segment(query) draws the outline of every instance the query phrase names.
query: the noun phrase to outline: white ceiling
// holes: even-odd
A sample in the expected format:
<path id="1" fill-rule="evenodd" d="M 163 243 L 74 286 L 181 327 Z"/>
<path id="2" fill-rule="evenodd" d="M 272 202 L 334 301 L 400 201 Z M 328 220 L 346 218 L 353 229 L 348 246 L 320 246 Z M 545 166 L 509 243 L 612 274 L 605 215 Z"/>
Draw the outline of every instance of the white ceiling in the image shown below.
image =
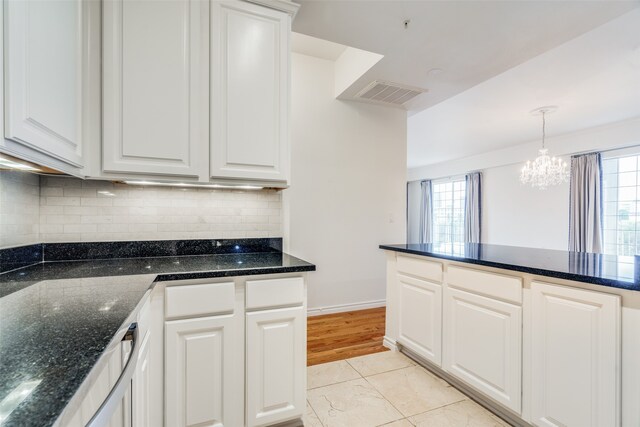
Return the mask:
<path id="1" fill-rule="evenodd" d="M 559 135 L 640 116 L 640 9 L 636 9 L 616 19 L 465 91 L 408 118 L 408 168 L 443 162 L 539 139 L 541 134 L 540 118 L 528 114 L 532 109 L 547 105 L 557 105 L 559 110 L 547 118 L 547 136 Z"/>
<path id="2" fill-rule="evenodd" d="M 294 31 L 349 46 L 381 54 L 385 57 L 358 79 L 340 97 L 348 100 L 373 80 L 384 80 L 429 89 L 428 93 L 419 96 L 407 104 L 411 114 L 437 104 L 478 84 L 596 27 L 628 11 L 638 5 L 638 1 L 614 1 L 610 0 L 570 1 L 557 0 L 547 1 L 415 1 L 395 0 L 391 1 L 299 0 L 302 6 L 293 24 Z M 429 73 L 433 68 L 443 69 L 440 74 Z M 411 21 L 407 30 L 403 24 L 407 18 Z"/>

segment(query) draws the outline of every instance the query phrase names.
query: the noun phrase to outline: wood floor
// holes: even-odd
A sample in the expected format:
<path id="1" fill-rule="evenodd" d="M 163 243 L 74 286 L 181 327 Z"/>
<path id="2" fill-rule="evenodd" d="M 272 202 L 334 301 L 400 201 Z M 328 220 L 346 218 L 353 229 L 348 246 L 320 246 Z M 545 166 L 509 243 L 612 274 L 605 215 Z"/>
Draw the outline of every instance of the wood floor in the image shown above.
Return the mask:
<path id="1" fill-rule="evenodd" d="M 385 328 L 385 307 L 309 317 L 307 321 L 307 365 L 309 366 L 369 354 L 381 352 L 389 350 L 382 345 Z"/>

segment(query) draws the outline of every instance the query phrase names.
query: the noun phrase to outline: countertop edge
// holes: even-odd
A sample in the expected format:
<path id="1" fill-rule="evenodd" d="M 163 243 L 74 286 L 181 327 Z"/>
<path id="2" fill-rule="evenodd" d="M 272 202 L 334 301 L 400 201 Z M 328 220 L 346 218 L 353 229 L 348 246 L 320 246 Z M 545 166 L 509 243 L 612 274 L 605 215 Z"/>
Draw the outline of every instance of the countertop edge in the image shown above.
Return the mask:
<path id="1" fill-rule="evenodd" d="M 379 245 L 380 249 L 396 252 L 405 253 L 413 255 L 434 258 L 457 262 L 484 266 L 525 273 L 541 276 L 556 278 L 620 289 L 635 291 L 640 291 L 640 286 L 630 282 L 623 282 L 612 279 L 600 278 L 592 276 L 575 274 L 544 269 L 536 267 L 532 267 L 488 261 L 456 256 L 450 256 L 442 254 L 414 250 L 385 245 Z"/>
<path id="2" fill-rule="evenodd" d="M 179 281 L 179 280 L 200 279 L 222 277 L 230 277 L 247 276 L 267 274 L 279 274 L 316 271 L 316 266 L 312 264 L 307 265 L 284 267 L 237 269 L 229 270 L 207 271 L 184 272 L 178 273 L 162 273 L 157 276 L 154 282 Z"/>

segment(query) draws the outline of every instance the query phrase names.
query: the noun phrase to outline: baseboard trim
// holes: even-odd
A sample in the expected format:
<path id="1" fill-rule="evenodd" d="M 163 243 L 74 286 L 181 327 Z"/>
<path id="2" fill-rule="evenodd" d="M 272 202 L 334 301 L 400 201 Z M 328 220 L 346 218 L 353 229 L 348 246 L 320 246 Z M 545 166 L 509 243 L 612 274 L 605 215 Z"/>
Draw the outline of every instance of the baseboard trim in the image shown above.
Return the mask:
<path id="1" fill-rule="evenodd" d="M 309 317 L 321 315 L 352 311 L 362 310 L 366 309 L 382 307 L 386 305 L 386 299 L 378 300 L 359 303 L 347 304 L 343 304 L 331 306 L 312 308 L 307 309 L 307 316 Z"/>
<path id="2" fill-rule="evenodd" d="M 383 339 L 383 346 L 393 351 L 398 351 L 398 347 L 395 340 L 394 340 L 390 338 L 385 335 Z"/>

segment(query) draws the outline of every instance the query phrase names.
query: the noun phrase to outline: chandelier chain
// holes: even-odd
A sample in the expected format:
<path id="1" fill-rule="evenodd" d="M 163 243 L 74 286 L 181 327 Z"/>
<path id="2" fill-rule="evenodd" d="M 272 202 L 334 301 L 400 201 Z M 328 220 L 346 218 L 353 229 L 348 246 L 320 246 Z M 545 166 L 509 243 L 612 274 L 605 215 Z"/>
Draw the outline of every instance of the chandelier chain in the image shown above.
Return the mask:
<path id="1" fill-rule="evenodd" d="M 545 111 L 542 111 L 542 147 L 544 150 L 545 146 L 546 130 L 546 126 Z"/>
<path id="2" fill-rule="evenodd" d="M 520 179 L 523 184 L 528 184 L 535 188 L 543 190 L 551 186 L 559 184 L 568 180 L 569 176 L 567 165 L 562 159 L 550 156 L 545 146 L 546 140 L 546 119 L 545 114 L 550 110 L 542 109 L 538 109 L 542 116 L 542 148 L 538 151 L 538 155 L 535 160 L 526 162 L 521 171 Z"/>

